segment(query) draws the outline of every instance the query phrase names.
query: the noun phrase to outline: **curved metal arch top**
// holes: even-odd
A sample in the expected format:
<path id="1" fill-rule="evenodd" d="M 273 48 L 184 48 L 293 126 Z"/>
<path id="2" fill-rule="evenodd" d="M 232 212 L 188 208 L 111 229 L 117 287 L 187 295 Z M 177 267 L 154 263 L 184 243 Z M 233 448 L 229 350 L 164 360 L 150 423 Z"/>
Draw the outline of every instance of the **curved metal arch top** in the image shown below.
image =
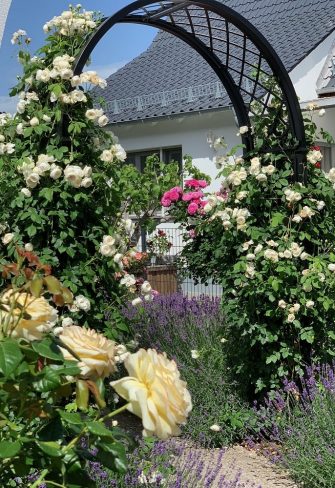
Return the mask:
<path id="1" fill-rule="evenodd" d="M 219 77 L 234 107 L 239 126 L 250 126 L 250 116 L 257 114 L 265 115 L 274 104 L 279 107 L 278 116 L 268 129 L 268 137 L 274 136 L 281 131 L 281 150 L 287 151 L 293 158 L 295 179 L 302 179 L 304 172 L 304 156 L 307 150 L 303 120 L 297 96 L 289 76 L 282 62 L 268 41 L 248 20 L 235 11 L 216 0 L 137 0 L 104 20 L 86 43 L 76 62 L 74 74 L 80 74 L 93 50 L 103 36 L 117 23 L 132 23 L 143 24 L 163 30 L 178 37 L 198 52 Z M 254 148 L 253 134 L 248 132 L 241 136 L 247 152 Z M 276 80 L 278 88 L 274 89 L 268 81 L 271 77 Z"/>

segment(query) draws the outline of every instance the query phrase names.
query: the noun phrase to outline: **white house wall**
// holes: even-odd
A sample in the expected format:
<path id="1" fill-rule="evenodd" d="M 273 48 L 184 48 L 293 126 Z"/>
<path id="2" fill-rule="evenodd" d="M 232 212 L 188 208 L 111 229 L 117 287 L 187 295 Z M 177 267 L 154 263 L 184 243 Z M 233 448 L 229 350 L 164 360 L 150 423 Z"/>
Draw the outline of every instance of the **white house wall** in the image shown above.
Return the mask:
<path id="1" fill-rule="evenodd" d="M 314 50 L 295 68 L 291 71 L 290 76 L 301 103 L 317 98 L 316 87 L 317 80 L 319 76 L 335 38 L 335 34 L 334 33 L 329 36 Z"/>
<path id="2" fill-rule="evenodd" d="M 192 156 L 195 164 L 200 170 L 211 176 L 212 182 L 210 189 L 215 190 L 219 189 L 220 183 L 215 179 L 217 172 L 214 162 L 216 152 L 210 148 L 207 139 L 208 133 L 211 131 L 217 136 L 223 137 L 230 148 L 241 142 L 239 138 L 236 136 L 237 128 L 232 110 L 225 109 L 218 112 L 205 113 L 205 112 L 166 119 L 161 119 L 153 122 L 149 121 L 144 121 L 143 123 L 115 125 L 112 127 L 113 131 L 119 138 L 120 142 L 127 151 L 142 151 L 153 149 L 181 146 L 183 155 L 188 155 Z"/>

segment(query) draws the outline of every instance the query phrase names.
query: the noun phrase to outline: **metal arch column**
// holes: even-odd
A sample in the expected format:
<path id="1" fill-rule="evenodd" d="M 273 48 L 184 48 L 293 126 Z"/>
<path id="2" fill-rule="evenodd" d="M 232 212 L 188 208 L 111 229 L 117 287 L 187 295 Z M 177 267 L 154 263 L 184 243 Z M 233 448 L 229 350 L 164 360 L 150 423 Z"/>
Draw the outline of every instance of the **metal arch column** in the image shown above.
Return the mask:
<path id="1" fill-rule="evenodd" d="M 241 85 L 242 76 L 246 76 L 244 72 L 244 64 L 246 48 L 246 40 L 250 41 L 258 50 L 259 59 L 265 61 L 272 71 L 270 75 L 275 77 L 282 92 L 282 103 L 286 106 L 287 110 L 290 133 L 292 137 L 297 143 L 294 149 L 294 169 L 295 179 L 304 180 L 304 161 L 307 150 L 303 120 L 297 96 L 290 78 L 283 64 L 275 51 L 263 35 L 246 19 L 234 10 L 215 0 L 163 0 L 159 1 L 149 0 L 137 0 L 110 17 L 106 18 L 88 40 L 77 60 L 75 66 L 75 74 L 80 74 L 91 53 L 100 40 L 116 23 L 132 23 L 143 24 L 164 30 L 178 37 L 198 52 L 208 64 L 216 73 L 223 84 L 235 109 L 239 125 L 250 125 L 249 112 L 249 106 L 245 102 L 242 95 L 243 89 Z M 230 23 L 244 35 L 244 49 L 240 83 L 235 82 L 230 72 L 233 68 L 223 64 L 213 48 L 213 40 L 209 20 L 209 12 L 214 14 L 227 25 L 227 34 Z M 188 8 L 204 9 L 209 28 L 210 47 L 198 37 L 202 37 L 201 31 L 197 36 Z M 192 34 L 175 22 L 172 16 L 186 10 Z M 253 149 L 253 137 L 249 133 L 241 137 L 248 151 Z M 252 96 L 255 96 L 256 89 L 261 86 L 257 78 Z M 264 111 L 271 97 L 268 93 Z M 150 12 L 150 7 L 157 8 Z M 165 17 L 171 21 L 161 20 Z M 292 150 L 292 146 L 286 149 Z M 229 50 L 228 36 L 227 45 Z"/>

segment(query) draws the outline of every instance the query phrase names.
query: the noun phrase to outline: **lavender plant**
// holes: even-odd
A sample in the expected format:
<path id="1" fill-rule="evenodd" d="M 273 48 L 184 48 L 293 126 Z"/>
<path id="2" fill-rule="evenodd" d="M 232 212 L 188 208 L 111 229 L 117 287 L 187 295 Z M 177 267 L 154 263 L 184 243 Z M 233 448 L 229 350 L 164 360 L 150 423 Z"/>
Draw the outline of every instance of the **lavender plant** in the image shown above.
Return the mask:
<path id="1" fill-rule="evenodd" d="M 291 475 L 296 481 L 309 488 L 334 488 L 335 482 L 335 364 L 309 367 L 297 382 L 285 380 L 282 388 L 269 396 L 263 406 L 258 410 L 259 420 L 262 425 L 261 436 L 274 443 L 268 451 L 273 461 L 278 462 L 288 469 Z M 273 446 L 277 446 L 274 451 Z"/>
<path id="2" fill-rule="evenodd" d="M 245 475 L 232 463 L 223 471 L 222 467 L 226 450 L 222 449 L 216 451 L 215 457 L 209 460 L 210 451 L 202 449 L 195 449 L 184 442 L 157 442 L 150 439 L 146 443 L 142 441 L 139 446 L 129 457 L 129 472 L 125 475 L 118 475 L 114 473 L 110 473 L 98 463 L 91 463 L 89 469 L 90 476 L 97 484 L 97 488 L 137 488 L 145 486 L 173 488 L 208 488 L 212 486 L 218 486 L 222 488 L 262 488 L 262 487 L 246 480 Z"/>
<path id="3" fill-rule="evenodd" d="M 156 296 L 153 302 L 143 304 L 142 308 L 136 308 L 130 305 L 124 308 L 123 313 L 129 322 L 132 332 L 141 346 L 150 345 L 158 350 L 164 350 L 176 361 L 189 388 L 193 399 L 193 411 L 184 430 L 184 434 L 206 446 L 222 446 L 242 438 L 246 431 L 244 425 L 253 421 L 250 416 L 254 416 L 252 410 L 238 398 L 235 392 L 236 388 L 227 366 L 223 348 L 226 339 L 223 334 L 224 328 L 224 319 L 219 299 L 204 296 L 190 299 L 180 294 L 175 294 L 168 296 Z"/>

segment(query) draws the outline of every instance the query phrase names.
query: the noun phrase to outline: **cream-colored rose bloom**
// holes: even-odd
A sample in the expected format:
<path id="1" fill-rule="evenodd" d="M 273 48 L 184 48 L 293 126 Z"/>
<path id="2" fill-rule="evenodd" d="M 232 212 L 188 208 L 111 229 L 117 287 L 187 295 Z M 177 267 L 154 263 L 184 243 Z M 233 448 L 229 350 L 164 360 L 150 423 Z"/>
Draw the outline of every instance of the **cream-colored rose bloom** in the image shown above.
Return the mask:
<path id="1" fill-rule="evenodd" d="M 116 371 L 115 358 L 116 351 L 114 342 L 106 338 L 102 335 L 93 330 L 80 327 L 75 325 L 64 328 L 62 333 L 59 336 L 60 340 L 81 359 L 79 365 L 83 377 L 92 379 L 104 378 Z M 66 348 L 60 348 L 65 359 L 72 361 L 76 359 Z"/>
<path id="2" fill-rule="evenodd" d="M 128 356 L 124 363 L 130 376 L 110 383 L 118 394 L 130 403 L 127 409 L 142 419 L 144 436 L 155 435 L 161 439 L 166 439 L 171 436 L 176 436 L 181 434 L 179 425 L 184 424 L 192 408 L 191 396 L 187 389 L 187 385 L 181 378 L 175 362 L 167 358 L 165 354 L 159 354 L 153 349 L 141 350 Z"/>
<path id="3" fill-rule="evenodd" d="M 57 321 L 57 310 L 52 307 L 44 297 L 37 298 L 27 293 L 15 292 L 12 290 L 7 290 L 1 298 L 0 321 L 1 326 L 10 326 L 11 333 L 12 337 L 23 338 L 29 341 L 41 340 L 46 333 L 53 329 Z"/>

